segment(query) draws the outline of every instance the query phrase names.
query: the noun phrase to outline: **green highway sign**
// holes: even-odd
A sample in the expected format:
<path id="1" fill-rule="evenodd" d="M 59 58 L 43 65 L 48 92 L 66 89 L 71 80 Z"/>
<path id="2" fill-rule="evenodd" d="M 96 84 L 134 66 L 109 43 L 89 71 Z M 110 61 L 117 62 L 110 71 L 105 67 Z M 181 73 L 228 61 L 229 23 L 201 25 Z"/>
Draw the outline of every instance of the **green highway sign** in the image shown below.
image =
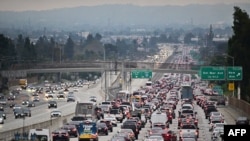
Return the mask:
<path id="1" fill-rule="evenodd" d="M 242 78 L 243 75 L 242 74 L 242 67 L 234 66 L 232 67 L 227 67 L 227 80 L 242 80 L 243 76 Z"/>
<path id="2" fill-rule="evenodd" d="M 206 66 L 205 67 L 201 67 L 201 79 L 204 80 L 225 80 L 225 76 L 226 76 L 225 72 L 225 68 L 223 67 L 222 67 Z"/>
<path id="3" fill-rule="evenodd" d="M 133 70 L 131 73 L 132 78 L 152 78 L 152 70 Z"/>

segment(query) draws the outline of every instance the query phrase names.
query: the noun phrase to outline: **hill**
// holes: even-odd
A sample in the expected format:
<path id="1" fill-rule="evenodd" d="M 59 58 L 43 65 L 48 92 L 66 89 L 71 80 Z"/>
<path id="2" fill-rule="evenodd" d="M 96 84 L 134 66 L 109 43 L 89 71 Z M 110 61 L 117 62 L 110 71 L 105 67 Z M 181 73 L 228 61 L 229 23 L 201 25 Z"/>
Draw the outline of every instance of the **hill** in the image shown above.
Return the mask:
<path id="1" fill-rule="evenodd" d="M 74 30 L 91 29 L 95 30 L 100 29 L 104 30 L 109 29 L 132 27 L 132 28 L 145 27 L 152 27 L 157 28 L 169 26 L 175 26 L 188 24 L 195 25 L 205 25 L 222 23 L 223 24 L 231 25 L 232 23 L 234 8 L 233 10 L 234 5 L 217 4 L 219 5 L 199 5 L 177 6 L 150 6 L 120 5 L 111 5 L 89 6 L 84 6 L 72 8 L 67 8 L 57 9 L 42 11 L 28 11 L 22 12 L 0 11 L 0 28 L 17 28 L 38 29 L 43 29 L 45 26 L 47 29 L 60 30 Z M 239 7 L 247 12 L 250 12 L 250 4 L 238 5 Z"/>

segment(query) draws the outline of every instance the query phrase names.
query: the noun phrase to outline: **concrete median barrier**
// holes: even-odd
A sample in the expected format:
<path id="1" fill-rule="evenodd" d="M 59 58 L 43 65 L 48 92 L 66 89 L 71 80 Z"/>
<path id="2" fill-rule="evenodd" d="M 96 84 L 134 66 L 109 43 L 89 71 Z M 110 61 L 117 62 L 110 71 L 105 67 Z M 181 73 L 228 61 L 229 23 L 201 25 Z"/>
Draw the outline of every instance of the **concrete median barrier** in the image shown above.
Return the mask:
<path id="1" fill-rule="evenodd" d="M 24 126 L 20 128 L 13 129 L 8 131 L 0 132 L 0 141 L 10 141 L 14 138 L 16 133 L 22 134 L 23 133 L 28 133 L 30 129 L 50 129 L 50 131 L 52 131 L 56 129 L 61 127 L 64 124 L 71 120 L 71 119 L 75 114 L 73 113 L 62 117 L 55 118 L 50 120 L 35 124 Z"/>

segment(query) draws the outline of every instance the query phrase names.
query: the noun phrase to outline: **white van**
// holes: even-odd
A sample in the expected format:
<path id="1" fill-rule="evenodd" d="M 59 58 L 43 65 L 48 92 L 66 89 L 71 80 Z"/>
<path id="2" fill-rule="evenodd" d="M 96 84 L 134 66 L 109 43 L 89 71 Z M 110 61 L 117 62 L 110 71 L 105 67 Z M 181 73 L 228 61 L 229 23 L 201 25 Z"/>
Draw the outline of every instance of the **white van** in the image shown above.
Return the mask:
<path id="1" fill-rule="evenodd" d="M 36 139 L 36 141 L 51 141 L 50 134 L 50 133 L 49 129 L 30 129 L 28 139 L 29 137 L 29 140 L 35 139 L 34 140 Z"/>
<path id="2" fill-rule="evenodd" d="M 158 111 L 154 111 L 156 112 L 152 113 L 150 123 L 151 121 L 151 127 L 155 127 L 159 125 L 161 125 L 161 128 L 163 125 L 163 129 L 167 127 L 167 129 L 169 125 L 168 125 L 167 121 L 167 117 L 166 113 L 165 113 Z"/>

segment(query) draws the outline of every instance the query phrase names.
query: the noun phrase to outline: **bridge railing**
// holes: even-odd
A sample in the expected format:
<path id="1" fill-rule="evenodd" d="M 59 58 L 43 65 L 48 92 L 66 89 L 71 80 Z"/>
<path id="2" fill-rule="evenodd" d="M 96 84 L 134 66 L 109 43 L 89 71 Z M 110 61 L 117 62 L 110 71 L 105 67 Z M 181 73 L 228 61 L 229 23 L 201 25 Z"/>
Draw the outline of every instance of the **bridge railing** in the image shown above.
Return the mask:
<path id="1" fill-rule="evenodd" d="M 179 64 L 173 63 L 153 62 L 133 61 L 125 61 L 127 62 L 121 61 L 116 61 L 118 62 L 110 61 L 104 61 L 106 62 L 100 61 L 87 61 L 83 62 L 73 62 L 53 63 L 46 63 L 22 64 L 18 64 L 14 65 L 9 69 L 12 70 L 20 70 L 33 69 L 60 68 L 105 68 L 116 69 L 114 68 L 121 69 L 122 67 L 125 68 L 129 68 L 148 69 L 153 69 L 157 68 L 162 69 L 174 69 L 195 70 L 199 70 L 201 66 L 202 65 L 190 64 Z"/>

